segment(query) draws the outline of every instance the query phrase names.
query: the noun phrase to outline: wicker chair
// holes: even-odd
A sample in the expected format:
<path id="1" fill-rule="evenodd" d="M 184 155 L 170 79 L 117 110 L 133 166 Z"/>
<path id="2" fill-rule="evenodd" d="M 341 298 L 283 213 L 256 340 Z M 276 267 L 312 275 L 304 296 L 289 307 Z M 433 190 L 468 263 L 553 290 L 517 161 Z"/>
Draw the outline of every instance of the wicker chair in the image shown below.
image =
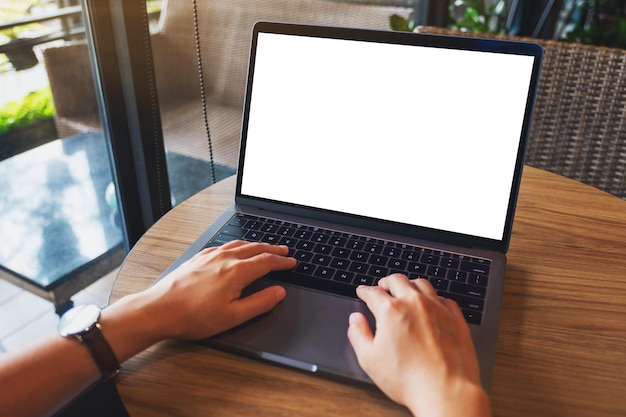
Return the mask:
<path id="1" fill-rule="evenodd" d="M 626 50 L 567 43 L 557 41 L 461 32 L 442 28 L 421 27 L 419 33 L 469 36 L 532 41 L 540 44 L 544 49 L 544 59 L 529 138 L 526 160 L 528 165 L 550 171 L 585 183 L 626 199 Z"/>

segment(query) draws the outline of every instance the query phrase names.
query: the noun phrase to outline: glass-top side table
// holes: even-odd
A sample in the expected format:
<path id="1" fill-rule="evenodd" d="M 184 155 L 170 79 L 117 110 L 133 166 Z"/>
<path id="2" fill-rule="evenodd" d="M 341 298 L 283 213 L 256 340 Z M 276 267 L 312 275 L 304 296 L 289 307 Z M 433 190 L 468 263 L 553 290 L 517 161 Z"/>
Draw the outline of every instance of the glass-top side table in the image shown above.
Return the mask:
<path id="1" fill-rule="evenodd" d="M 102 132 L 89 132 L 53 141 L 0 162 L 0 230 L 2 241 L 0 245 L 0 277 L 53 302 L 59 314 L 71 306 L 71 297 L 119 265 L 125 254 L 110 165 Z"/>

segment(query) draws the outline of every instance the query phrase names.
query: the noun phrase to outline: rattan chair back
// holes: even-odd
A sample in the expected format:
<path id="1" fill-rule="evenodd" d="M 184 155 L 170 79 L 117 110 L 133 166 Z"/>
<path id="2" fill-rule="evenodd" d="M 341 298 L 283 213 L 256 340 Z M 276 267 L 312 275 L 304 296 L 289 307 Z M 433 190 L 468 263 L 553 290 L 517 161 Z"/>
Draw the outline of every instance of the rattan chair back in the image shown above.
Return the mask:
<path id="1" fill-rule="evenodd" d="M 433 27 L 421 27 L 418 32 L 423 33 L 484 37 L 537 42 L 544 48 L 544 57 L 526 156 L 526 164 L 553 172 L 585 183 L 626 199 L 626 54 L 625 50 L 546 40 L 465 32 Z"/>

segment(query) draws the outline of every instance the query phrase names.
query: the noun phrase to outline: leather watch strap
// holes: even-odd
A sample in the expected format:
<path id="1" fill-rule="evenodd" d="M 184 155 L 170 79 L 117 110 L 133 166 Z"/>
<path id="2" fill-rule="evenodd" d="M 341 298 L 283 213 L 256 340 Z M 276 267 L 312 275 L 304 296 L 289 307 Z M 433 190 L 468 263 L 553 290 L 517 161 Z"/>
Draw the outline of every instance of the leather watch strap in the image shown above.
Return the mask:
<path id="1" fill-rule="evenodd" d="M 101 332 L 101 328 L 100 323 L 96 323 L 94 329 L 81 336 L 81 342 L 87 347 L 100 370 L 105 380 L 113 377 L 120 371 L 120 365 L 113 351 Z"/>

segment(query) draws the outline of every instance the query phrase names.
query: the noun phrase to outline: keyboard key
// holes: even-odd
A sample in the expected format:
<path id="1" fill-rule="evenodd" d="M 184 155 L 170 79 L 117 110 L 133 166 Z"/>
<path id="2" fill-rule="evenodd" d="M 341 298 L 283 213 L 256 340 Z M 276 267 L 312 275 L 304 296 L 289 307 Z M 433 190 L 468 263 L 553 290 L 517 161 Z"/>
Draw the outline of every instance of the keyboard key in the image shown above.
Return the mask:
<path id="1" fill-rule="evenodd" d="M 350 263 L 348 260 L 340 258 L 333 258 L 331 261 L 330 266 L 337 269 L 343 270 L 347 270 Z"/>
<path id="2" fill-rule="evenodd" d="M 315 245 L 313 242 L 311 242 L 304 240 L 300 240 L 296 246 L 296 249 L 307 251 L 312 251 Z"/>
<path id="3" fill-rule="evenodd" d="M 478 285 L 483 287 L 487 286 L 488 278 L 487 276 L 476 274 L 471 273 L 470 275 L 469 273 L 468 283 Z"/>
<path id="4" fill-rule="evenodd" d="M 337 271 L 332 279 L 341 282 L 347 283 L 351 283 L 354 278 L 355 274 L 350 272 L 342 271 Z"/>
<path id="5" fill-rule="evenodd" d="M 450 292 L 451 292 L 474 297 L 485 298 L 486 292 L 486 288 L 478 286 L 461 283 L 456 282 L 452 282 L 450 286 Z"/>
<path id="6" fill-rule="evenodd" d="M 233 236 L 239 238 L 243 238 L 246 233 L 246 229 L 245 229 L 241 227 L 229 225 L 227 225 L 222 228 L 220 232 L 221 234 Z"/>
<path id="7" fill-rule="evenodd" d="M 389 275 L 389 269 L 382 267 L 373 265 L 369 268 L 368 273 L 370 275 L 379 278 L 385 277 L 385 276 Z"/>
<path id="8" fill-rule="evenodd" d="M 311 252 L 296 250 L 294 255 L 293 256 L 297 261 L 302 262 L 310 262 L 313 257 L 314 254 Z"/>
<path id="9" fill-rule="evenodd" d="M 319 278 L 331 279 L 334 275 L 336 271 L 334 269 L 326 267 L 319 267 L 314 271 L 314 276 L 321 277 Z"/>
<path id="10" fill-rule="evenodd" d="M 449 270 L 448 273 L 447 278 L 452 281 L 461 282 L 465 282 L 467 278 L 467 273 L 462 271 Z"/>
<path id="11" fill-rule="evenodd" d="M 430 266 L 427 271 L 427 274 L 432 277 L 441 278 L 445 278 L 448 271 L 444 268 L 436 266 Z"/>
<path id="12" fill-rule="evenodd" d="M 250 241 L 260 241 L 263 236 L 263 233 L 254 230 L 250 230 L 244 235 L 244 239 Z"/>
<path id="13" fill-rule="evenodd" d="M 429 281 L 435 290 L 443 290 L 443 291 L 447 290 L 449 281 L 445 279 L 437 278 L 430 278 Z"/>
<path id="14" fill-rule="evenodd" d="M 404 260 L 392 259 L 387 264 L 391 269 L 399 271 L 405 271 L 407 268 L 408 263 Z"/>
<path id="15" fill-rule="evenodd" d="M 421 258 L 421 263 L 423 263 L 431 265 L 438 265 L 439 263 L 440 258 L 438 256 L 431 254 L 423 254 Z"/>
<path id="16" fill-rule="evenodd" d="M 346 245 L 346 246 L 348 249 L 360 251 L 361 250 L 365 247 L 365 243 L 364 241 L 354 240 L 349 240 Z"/>
<path id="17" fill-rule="evenodd" d="M 383 250 L 383 255 L 392 258 L 397 258 L 401 256 L 402 250 L 396 247 L 386 246 Z"/>
<path id="18" fill-rule="evenodd" d="M 409 262 L 407 266 L 407 272 L 411 273 L 420 274 L 425 274 L 426 272 L 426 265 L 414 262 Z"/>
<path id="19" fill-rule="evenodd" d="M 358 275 L 354 278 L 353 283 L 355 285 L 373 285 L 374 281 L 374 278 L 369 276 L 363 275 Z"/>
<path id="20" fill-rule="evenodd" d="M 461 264 L 460 268 L 462 271 L 484 275 L 488 275 L 490 270 L 490 263 L 479 263 L 475 262 L 463 261 Z"/>
<path id="21" fill-rule="evenodd" d="M 347 241 L 347 239 L 342 237 L 334 236 L 328 241 L 328 245 L 329 244 L 336 247 L 344 247 Z"/>
<path id="22" fill-rule="evenodd" d="M 464 309 L 461 310 L 464 316 L 467 323 L 473 324 L 480 325 L 482 320 L 482 313 L 476 311 L 470 310 L 463 310 Z"/>
<path id="23" fill-rule="evenodd" d="M 247 219 L 241 215 L 240 216 L 239 214 L 234 216 L 229 220 L 228 225 L 234 226 L 243 227 L 247 221 Z"/>
<path id="24" fill-rule="evenodd" d="M 274 233 L 278 230 L 278 226 L 275 224 L 266 224 L 262 226 L 260 230 L 263 232 L 268 233 Z"/>
<path id="25" fill-rule="evenodd" d="M 332 251 L 333 247 L 327 244 L 316 244 L 314 250 L 315 253 L 326 254 L 330 254 Z"/>
<path id="26" fill-rule="evenodd" d="M 315 266 L 307 263 L 301 262 L 299 262 L 296 267 L 294 271 L 308 275 L 312 275 L 315 268 Z"/>
<path id="27" fill-rule="evenodd" d="M 312 259 L 311 263 L 318 265 L 326 266 L 330 264 L 331 258 L 330 256 L 315 254 Z"/>
<path id="28" fill-rule="evenodd" d="M 280 240 L 279 236 L 271 234 L 265 234 L 261 239 L 261 241 L 266 243 L 273 244 L 278 244 L 279 238 Z"/>
<path id="29" fill-rule="evenodd" d="M 295 238 L 303 240 L 306 240 L 310 238 L 312 234 L 312 232 L 303 229 L 299 229 L 295 232 L 294 236 Z"/>
<path id="30" fill-rule="evenodd" d="M 247 222 L 246 223 L 244 227 L 247 229 L 252 230 L 260 230 L 260 229 L 263 225 L 263 223 L 258 221 L 253 220 L 251 220 Z"/>
<path id="31" fill-rule="evenodd" d="M 351 254 L 349 259 L 354 260 L 352 261 L 366 262 L 369 256 L 369 254 L 363 252 L 353 251 Z"/>
<path id="32" fill-rule="evenodd" d="M 385 256 L 379 255 L 371 255 L 368 261 L 371 264 L 381 266 L 386 266 L 389 260 L 389 258 Z"/>
<path id="33" fill-rule="evenodd" d="M 459 260 L 451 258 L 445 258 L 441 260 L 441 266 L 442 266 L 449 269 L 457 269 L 459 266 Z"/>
<path id="34" fill-rule="evenodd" d="M 290 249 L 295 248 L 298 242 L 298 240 L 294 238 L 290 237 L 281 237 L 278 242 L 279 245 L 285 245 L 289 247 Z"/>
<path id="35" fill-rule="evenodd" d="M 464 296 L 457 294 L 446 292 L 438 291 L 437 294 L 444 297 L 454 300 L 458 305 L 462 309 L 470 309 L 480 311 L 482 311 L 484 307 L 484 300 Z"/>
<path id="36" fill-rule="evenodd" d="M 322 233 L 314 233 L 312 237 L 311 238 L 312 241 L 318 243 L 324 243 L 328 242 L 329 238 L 329 236 Z"/>
<path id="37" fill-rule="evenodd" d="M 278 235 L 283 236 L 293 236 L 295 232 L 295 229 L 290 227 L 280 227 L 277 232 Z"/>
<path id="38" fill-rule="evenodd" d="M 357 273 L 365 273 L 368 269 L 368 265 L 364 263 L 358 262 L 352 262 L 350 266 L 349 267 L 349 271 L 351 271 Z"/>
<path id="39" fill-rule="evenodd" d="M 367 243 L 365 246 L 364 251 L 373 254 L 382 254 L 382 245 L 375 243 Z"/>
<path id="40" fill-rule="evenodd" d="M 402 251 L 401 258 L 402 259 L 410 261 L 419 261 L 421 254 L 411 249 L 406 249 Z"/>
<path id="41" fill-rule="evenodd" d="M 205 247 L 221 246 L 222 245 L 231 241 L 236 240 L 237 240 L 236 237 L 230 235 L 226 235 L 219 233 L 213 237 Z"/>
<path id="42" fill-rule="evenodd" d="M 336 248 L 331 252 L 332 256 L 346 259 L 350 256 L 351 252 L 350 250 L 343 248 Z"/>

